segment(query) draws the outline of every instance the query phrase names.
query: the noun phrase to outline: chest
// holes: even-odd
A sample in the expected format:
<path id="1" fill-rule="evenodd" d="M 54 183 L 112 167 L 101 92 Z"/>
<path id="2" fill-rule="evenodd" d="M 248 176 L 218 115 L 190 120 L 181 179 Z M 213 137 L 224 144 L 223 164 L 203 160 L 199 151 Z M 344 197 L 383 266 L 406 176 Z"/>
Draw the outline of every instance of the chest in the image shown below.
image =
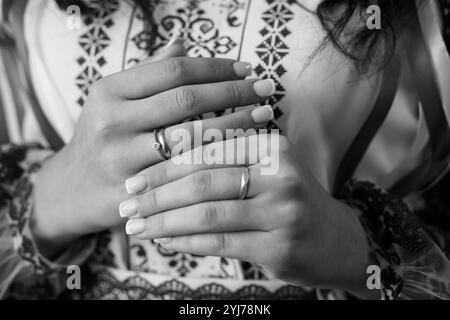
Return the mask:
<path id="1" fill-rule="evenodd" d="M 364 98 L 353 93 L 352 99 L 360 104 L 373 88 L 366 88 L 377 83 L 359 79 L 347 62 L 333 48 L 328 48 L 311 60 L 314 52 L 321 44 L 325 36 L 323 29 L 315 16 L 295 1 L 249 0 L 154 0 L 147 16 L 131 2 L 115 1 L 92 1 L 93 13 L 82 17 L 82 22 L 78 28 L 69 28 L 66 15 L 51 1 L 33 1 L 29 10 L 29 26 L 31 47 L 37 49 L 40 60 L 59 91 L 64 92 L 64 99 L 73 119 L 77 119 L 92 84 L 102 77 L 130 67 L 147 57 L 148 53 L 160 49 L 174 36 L 184 37 L 189 56 L 227 58 L 252 62 L 254 69 L 254 77 L 275 79 L 277 92 L 267 103 L 274 106 L 276 119 L 283 126 L 288 125 L 283 116 L 293 111 L 305 113 L 306 118 L 315 117 L 316 112 L 331 111 L 333 106 L 340 102 L 348 104 L 348 92 L 361 86 L 365 88 Z"/>

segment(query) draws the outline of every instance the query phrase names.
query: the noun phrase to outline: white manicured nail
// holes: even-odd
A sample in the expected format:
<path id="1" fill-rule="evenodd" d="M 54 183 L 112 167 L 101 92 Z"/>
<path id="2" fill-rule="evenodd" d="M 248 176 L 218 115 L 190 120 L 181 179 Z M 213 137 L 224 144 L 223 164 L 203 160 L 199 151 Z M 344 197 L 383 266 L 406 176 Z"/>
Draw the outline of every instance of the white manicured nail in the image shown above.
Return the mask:
<path id="1" fill-rule="evenodd" d="M 275 93 L 276 89 L 275 81 L 272 79 L 266 79 L 255 82 L 253 85 L 256 94 L 261 97 L 268 97 L 272 96 Z"/>
<path id="2" fill-rule="evenodd" d="M 129 235 L 134 235 L 142 233 L 145 231 L 145 219 L 132 219 L 134 220 L 129 220 L 126 225 L 126 233 Z"/>
<path id="3" fill-rule="evenodd" d="M 274 112 L 271 106 L 270 105 L 266 105 L 266 106 L 259 107 L 253 110 L 251 114 L 253 121 L 257 124 L 262 124 L 270 121 L 274 119 Z"/>
<path id="4" fill-rule="evenodd" d="M 121 202 L 119 206 L 119 210 L 120 216 L 124 218 L 127 217 L 133 216 L 137 214 L 138 214 L 139 208 L 139 204 L 137 200 L 135 199 L 131 199 L 129 200 L 128 200 Z"/>
<path id="5" fill-rule="evenodd" d="M 250 76 L 253 72 L 253 68 L 251 64 L 247 62 L 236 62 L 233 64 L 233 68 L 236 76 L 239 77 L 246 77 Z"/>
<path id="6" fill-rule="evenodd" d="M 141 174 L 134 177 L 127 179 L 125 183 L 127 192 L 130 194 L 134 194 L 139 193 L 147 189 L 147 180 L 145 176 Z"/>

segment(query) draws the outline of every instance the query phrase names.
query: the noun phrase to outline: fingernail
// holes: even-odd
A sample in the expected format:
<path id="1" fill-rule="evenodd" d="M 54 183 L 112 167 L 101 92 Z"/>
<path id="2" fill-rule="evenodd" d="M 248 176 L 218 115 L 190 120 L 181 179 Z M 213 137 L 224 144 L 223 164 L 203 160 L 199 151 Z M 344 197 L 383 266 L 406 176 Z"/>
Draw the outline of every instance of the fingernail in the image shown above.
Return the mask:
<path id="1" fill-rule="evenodd" d="M 275 83 L 273 79 L 266 79 L 255 82 L 253 85 L 256 94 L 261 97 L 267 97 L 272 96 L 275 92 L 276 88 Z"/>
<path id="2" fill-rule="evenodd" d="M 274 119 L 274 113 L 272 108 L 269 104 L 265 106 L 259 107 L 253 110 L 251 114 L 253 120 L 256 124 L 260 124 L 268 122 Z"/>
<path id="3" fill-rule="evenodd" d="M 138 213 L 139 205 L 138 201 L 135 199 L 129 199 L 131 200 L 122 201 L 124 202 L 120 203 L 119 208 L 120 216 L 123 217 L 123 218 L 132 216 L 137 214 Z"/>
<path id="4" fill-rule="evenodd" d="M 136 219 L 134 220 L 129 220 L 126 225 L 126 233 L 129 235 L 134 235 L 142 233 L 145 231 L 145 219 Z"/>
<path id="5" fill-rule="evenodd" d="M 127 192 L 130 194 L 134 194 L 139 193 L 147 189 L 147 181 L 146 176 L 145 176 L 141 174 L 134 177 L 127 179 L 125 183 Z"/>
<path id="6" fill-rule="evenodd" d="M 185 45 L 184 44 L 184 39 L 180 37 L 173 37 L 166 45 L 164 48 L 166 49 L 170 47 L 175 44 Z"/>
<path id="7" fill-rule="evenodd" d="M 247 62 L 236 62 L 233 64 L 233 68 L 236 76 L 239 77 L 246 77 L 250 76 L 253 72 L 253 69 L 251 64 Z"/>
<path id="8" fill-rule="evenodd" d="M 168 244 L 171 240 L 171 238 L 160 238 L 158 239 L 154 239 L 154 242 L 159 243 L 157 244 L 163 245 Z"/>

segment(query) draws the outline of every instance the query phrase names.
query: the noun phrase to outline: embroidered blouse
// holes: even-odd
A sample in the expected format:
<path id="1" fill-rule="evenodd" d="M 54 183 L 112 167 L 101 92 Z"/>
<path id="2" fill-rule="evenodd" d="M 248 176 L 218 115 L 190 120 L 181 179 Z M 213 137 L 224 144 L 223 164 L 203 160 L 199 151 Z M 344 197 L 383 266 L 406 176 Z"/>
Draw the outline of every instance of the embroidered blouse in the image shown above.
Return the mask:
<path id="1" fill-rule="evenodd" d="M 317 179 L 331 192 L 340 162 L 377 100 L 383 80 L 383 72 L 363 76 L 332 47 L 327 47 L 305 68 L 306 62 L 324 38 L 324 32 L 313 12 L 318 1 L 308 1 L 306 7 L 293 0 L 159 0 L 151 2 L 158 35 L 155 48 L 159 48 L 175 35 L 186 39 L 188 54 L 195 57 L 223 57 L 252 62 L 255 76 L 274 79 L 277 86 L 276 94 L 267 102 L 275 108 L 275 119 L 269 127 L 281 129 L 299 150 Z M 49 261 L 39 254 L 29 228 L 29 219 L 33 212 L 33 179 L 40 166 L 52 153 L 31 108 L 25 108 L 19 112 L 6 112 L 14 143 L 0 147 L 0 296 L 15 298 L 52 298 L 57 296 L 70 298 L 205 299 L 217 298 L 304 299 L 315 297 L 317 293 L 312 289 L 295 287 L 267 277 L 258 266 L 237 260 L 193 255 L 167 251 L 151 242 L 127 239 L 125 248 L 123 230 L 111 230 L 80 240 L 54 261 Z M 141 12 L 128 1 L 90 1 L 94 13 L 84 16 L 80 28 L 68 28 L 66 14 L 57 7 L 54 1 L 34 0 L 27 4 L 24 17 L 25 39 L 29 54 L 31 80 L 43 113 L 65 143 L 70 140 L 92 84 L 103 76 L 126 69 L 147 57 L 148 45 Z M 424 117 L 406 59 L 400 59 L 401 67 L 399 86 L 388 116 L 367 150 L 354 175 L 358 179 L 368 180 L 387 190 L 422 163 L 427 151 L 424 147 L 428 139 Z M 393 269 L 389 260 L 385 269 L 394 272 L 402 288 L 395 296 L 401 298 L 450 298 L 449 226 L 450 212 L 439 184 L 424 195 L 408 189 L 408 195 L 415 199 L 414 215 L 424 216 L 424 240 L 432 250 L 409 253 L 408 248 L 400 247 L 401 254 Z M 67 265 L 84 265 L 83 271 L 91 275 L 81 291 L 67 291 L 65 286 Z M 441 10 L 431 4 L 422 9 L 420 19 L 425 26 L 435 25 L 433 15 Z M 442 74 L 441 63 L 449 54 L 431 52 L 433 67 Z M 450 109 L 450 95 L 443 90 L 441 96 L 446 111 Z M 345 297 L 341 292 L 322 292 L 321 297 Z M 409 235 L 423 227 L 405 225 Z M 11 90 L 3 80 L 3 94 Z M 443 75 L 438 81 L 438 86 L 445 82 Z"/>

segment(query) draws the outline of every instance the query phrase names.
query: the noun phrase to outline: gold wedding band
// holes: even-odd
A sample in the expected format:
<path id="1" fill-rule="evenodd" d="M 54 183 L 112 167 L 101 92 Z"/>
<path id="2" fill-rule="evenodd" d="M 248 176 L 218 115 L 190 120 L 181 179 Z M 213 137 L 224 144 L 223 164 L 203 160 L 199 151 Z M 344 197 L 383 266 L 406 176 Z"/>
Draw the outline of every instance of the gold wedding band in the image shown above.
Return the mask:
<path id="1" fill-rule="evenodd" d="M 248 167 L 244 167 L 242 171 L 241 180 L 241 185 L 239 195 L 239 200 L 245 200 L 248 194 L 249 186 L 250 173 Z"/>
<path id="2" fill-rule="evenodd" d="M 163 128 L 159 128 L 161 129 L 156 129 L 154 132 L 154 137 L 155 141 L 152 145 L 153 149 L 157 150 L 161 156 L 164 160 L 167 160 L 171 158 L 171 151 L 166 141 L 164 133 L 165 129 Z"/>

